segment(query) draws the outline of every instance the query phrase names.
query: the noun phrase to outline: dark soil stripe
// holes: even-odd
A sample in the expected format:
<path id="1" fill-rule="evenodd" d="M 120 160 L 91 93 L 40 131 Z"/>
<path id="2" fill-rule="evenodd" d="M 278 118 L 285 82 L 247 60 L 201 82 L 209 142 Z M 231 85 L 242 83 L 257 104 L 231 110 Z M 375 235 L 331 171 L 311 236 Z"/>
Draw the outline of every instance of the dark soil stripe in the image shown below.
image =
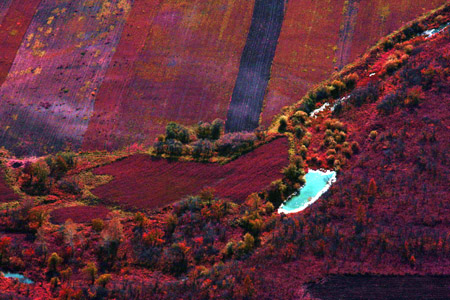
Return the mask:
<path id="1" fill-rule="evenodd" d="M 350 0 L 345 4 L 344 11 L 344 18 L 342 28 L 339 35 L 336 66 L 341 69 L 350 62 L 350 58 L 352 42 L 355 29 L 356 21 L 358 15 L 359 1 L 357 0 Z"/>
<path id="2" fill-rule="evenodd" d="M 449 299 L 450 283 L 450 276 L 331 276 L 322 283 L 309 285 L 308 291 L 316 298 L 324 300 L 336 300 L 340 299 L 353 300 L 359 299 L 372 300 L 378 299 L 393 300 L 413 300 L 417 299 L 426 300 L 430 300 Z"/>
<path id="3" fill-rule="evenodd" d="M 239 71 L 227 116 L 226 128 L 227 132 L 245 131 L 250 131 L 258 127 L 260 114 L 262 109 L 265 92 L 267 87 L 270 75 L 270 71 L 284 17 L 285 0 L 256 0 L 250 29 L 241 59 Z"/>

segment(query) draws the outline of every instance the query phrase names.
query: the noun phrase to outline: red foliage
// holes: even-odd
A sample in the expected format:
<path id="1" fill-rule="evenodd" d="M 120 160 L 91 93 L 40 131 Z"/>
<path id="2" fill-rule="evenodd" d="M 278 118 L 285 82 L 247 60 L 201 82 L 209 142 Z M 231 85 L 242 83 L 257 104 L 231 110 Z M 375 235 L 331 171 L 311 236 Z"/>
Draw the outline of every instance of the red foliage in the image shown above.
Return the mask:
<path id="1" fill-rule="evenodd" d="M 18 197 L 6 183 L 4 179 L 4 176 L 3 171 L 0 170 L 0 203 L 5 202 L 16 201 L 19 199 Z"/>
<path id="2" fill-rule="evenodd" d="M 117 202 L 127 207 L 150 208 L 161 207 L 179 200 L 184 196 L 196 194 L 203 188 L 208 186 L 215 188 L 217 196 L 234 200 L 239 202 L 244 201 L 249 194 L 260 191 L 273 181 L 281 177 L 280 170 L 288 164 L 288 157 L 287 153 L 288 147 L 287 139 L 282 138 L 262 146 L 247 154 L 225 165 L 191 162 L 173 162 L 163 159 L 156 159 L 146 155 L 136 155 L 97 169 L 93 173 L 100 174 L 109 174 L 115 177 L 113 181 L 97 188 L 92 191 L 101 198 L 113 202 Z"/>
<path id="3" fill-rule="evenodd" d="M 65 207 L 54 210 L 50 213 L 52 223 L 57 224 L 62 224 L 68 219 L 72 219 L 73 222 L 78 223 L 87 223 L 93 221 L 91 220 L 96 218 L 101 219 L 105 219 L 110 211 L 110 210 L 103 206 L 73 206 L 69 207 Z"/>

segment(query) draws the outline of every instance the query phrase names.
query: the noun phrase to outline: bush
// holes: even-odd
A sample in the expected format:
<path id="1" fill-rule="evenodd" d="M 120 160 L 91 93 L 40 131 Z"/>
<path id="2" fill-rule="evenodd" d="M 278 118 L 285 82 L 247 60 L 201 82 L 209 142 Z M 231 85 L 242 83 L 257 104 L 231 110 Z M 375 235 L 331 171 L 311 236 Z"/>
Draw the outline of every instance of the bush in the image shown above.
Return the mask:
<path id="1" fill-rule="evenodd" d="M 216 147 L 219 154 L 225 156 L 242 153 L 249 151 L 253 148 L 254 144 L 257 139 L 255 134 L 247 132 L 238 132 L 234 133 L 229 133 L 222 136 L 216 143 Z"/>
<path id="2" fill-rule="evenodd" d="M 180 141 L 173 139 L 168 139 L 167 141 L 166 139 L 167 150 L 167 154 L 171 155 L 172 156 L 181 156 L 183 151 L 183 145 Z"/>
<path id="3" fill-rule="evenodd" d="M 47 268 L 48 272 L 53 274 L 57 272 L 58 272 L 58 268 L 61 263 L 62 263 L 63 259 L 55 252 L 53 252 L 51 256 L 49 258 L 47 262 Z"/>
<path id="4" fill-rule="evenodd" d="M 170 273 L 175 275 L 179 275 L 187 271 L 188 263 L 186 255 L 187 249 L 184 243 L 175 243 L 169 248 L 164 251 L 163 257 L 164 265 L 164 269 Z"/>
<path id="5" fill-rule="evenodd" d="M 354 90 L 350 96 L 349 101 L 352 104 L 357 107 L 359 107 L 363 104 L 367 102 L 373 102 L 377 100 L 378 98 L 378 86 L 375 85 L 371 83 L 370 82 L 367 86 L 361 87 L 358 88 Z"/>
<path id="6" fill-rule="evenodd" d="M 385 39 L 387 40 L 383 41 L 381 45 L 382 45 L 384 51 L 387 51 L 393 48 L 394 44 L 393 40 L 391 39 Z"/>
<path id="7" fill-rule="evenodd" d="M 345 84 L 342 81 L 338 80 L 333 80 L 331 84 L 330 91 L 331 96 L 336 99 L 340 97 L 340 96 L 346 88 Z"/>
<path id="8" fill-rule="evenodd" d="M 286 117 L 282 116 L 279 120 L 279 123 L 278 132 L 283 133 L 286 131 L 287 125 L 288 124 L 287 121 Z"/>
<path id="9" fill-rule="evenodd" d="M 25 175 L 24 180 L 22 186 L 22 190 L 30 195 L 45 195 L 49 193 L 51 184 L 49 177 L 50 173 L 50 168 L 44 160 L 40 160 L 33 163 L 27 163 L 25 166 L 23 171 Z"/>
<path id="10" fill-rule="evenodd" d="M 272 182 L 268 190 L 268 193 L 267 198 L 273 205 L 276 208 L 280 207 L 280 206 L 284 201 L 285 200 L 284 196 L 284 192 L 285 192 L 287 188 L 285 184 L 280 180 L 275 180 L 277 181 Z"/>
<path id="11" fill-rule="evenodd" d="M 75 161 L 74 159 L 76 154 L 72 152 L 61 152 L 53 156 L 48 156 L 45 160 L 50 169 L 50 176 L 58 180 L 64 176 L 69 170 L 75 167 Z"/>
<path id="12" fill-rule="evenodd" d="M 210 138 L 211 134 L 211 127 L 210 123 L 204 122 L 200 122 L 197 126 L 196 132 L 199 139 L 206 139 Z"/>
<path id="13" fill-rule="evenodd" d="M 96 263 L 90 262 L 82 269 L 83 273 L 85 273 L 91 283 L 91 285 L 93 285 L 97 276 L 98 270 L 95 264 Z"/>
<path id="14" fill-rule="evenodd" d="M 387 115 L 392 113 L 394 111 L 395 107 L 397 107 L 399 103 L 399 95 L 396 93 L 392 93 L 387 95 L 382 99 L 382 100 L 377 106 L 378 111 Z"/>
<path id="15" fill-rule="evenodd" d="M 104 288 L 105 288 L 107 284 L 111 281 L 112 277 L 111 274 L 102 274 L 102 275 L 98 277 L 95 281 L 95 284 Z"/>
<path id="16" fill-rule="evenodd" d="M 296 111 L 290 118 L 293 125 L 304 124 L 305 124 L 306 120 L 308 120 L 308 114 L 303 111 Z"/>
<path id="17" fill-rule="evenodd" d="M 283 169 L 283 175 L 292 182 L 294 182 L 294 183 L 299 181 L 301 177 L 303 177 L 305 174 L 303 170 L 303 164 L 301 163 L 302 164 L 291 163 L 289 166 Z"/>
<path id="18" fill-rule="evenodd" d="M 294 128 L 294 132 L 295 136 L 299 139 L 303 138 L 304 134 L 305 136 L 305 131 L 301 126 L 297 126 Z"/>
<path id="19" fill-rule="evenodd" d="M 216 119 L 212 122 L 211 127 L 211 134 L 210 139 L 212 140 L 216 140 L 220 138 L 223 133 L 224 129 L 225 123 L 223 120 L 219 119 Z"/>
<path id="20" fill-rule="evenodd" d="M 70 194 L 76 195 L 80 194 L 82 190 L 79 185 L 79 183 L 77 180 L 73 179 L 63 179 L 58 182 L 58 184 L 59 188 L 63 191 Z"/>
<path id="21" fill-rule="evenodd" d="M 314 94 L 309 94 L 309 96 L 303 98 L 300 104 L 298 109 L 301 111 L 305 112 L 307 114 L 311 113 L 315 108 L 316 102 L 320 101 L 312 98 L 313 97 L 318 97 Z"/>
<path id="22" fill-rule="evenodd" d="M 408 107 L 417 107 L 419 104 L 423 99 L 423 93 L 421 87 L 414 87 L 410 89 L 409 89 L 407 93 L 407 97 L 405 100 L 404 104 Z"/>
<path id="23" fill-rule="evenodd" d="M 347 89 L 353 89 L 356 85 L 359 79 L 359 77 L 357 73 L 352 73 L 344 77 L 344 84 L 345 84 Z"/>
<path id="24" fill-rule="evenodd" d="M 96 219 L 92 219 L 91 224 L 92 229 L 97 232 L 101 232 L 104 228 L 104 221 L 102 219 L 94 218 Z"/>
<path id="25" fill-rule="evenodd" d="M 201 139 L 195 142 L 194 141 L 192 154 L 194 157 L 201 158 L 208 158 L 212 156 L 213 154 L 213 145 L 209 140 L 203 139 Z"/>

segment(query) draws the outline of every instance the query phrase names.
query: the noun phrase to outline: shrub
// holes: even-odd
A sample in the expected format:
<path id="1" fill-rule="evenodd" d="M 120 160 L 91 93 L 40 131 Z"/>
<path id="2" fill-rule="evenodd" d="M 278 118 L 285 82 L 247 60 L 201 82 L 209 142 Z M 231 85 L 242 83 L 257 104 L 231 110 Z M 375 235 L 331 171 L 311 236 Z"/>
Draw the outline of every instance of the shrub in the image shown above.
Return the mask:
<path id="1" fill-rule="evenodd" d="M 294 182 L 294 183 L 299 181 L 301 177 L 303 177 L 305 174 L 303 170 L 303 166 L 302 164 L 298 165 L 300 164 L 291 163 L 289 166 L 283 169 L 283 175 L 292 182 Z"/>
<path id="2" fill-rule="evenodd" d="M 174 243 L 171 247 L 165 250 L 163 256 L 164 266 L 165 270 L 175 275 L 179 275 L 187 271 L 188 263 L 186 255 L 187 249 L 184 243 Z"/>
<path id="3" fill-rule="evenodd" d="M 219 119 L 216 119 L 212 122 L 211 127 L 211 134 L 210 139 L 215 140 L 219 139 L 222 134 L 223 134 L 225 123 L 223 120 Z"/>
<path id="4" fill-rule="evenodd" d="M 97 232 L 101 232 L 104 228 L 104 221 L 101 219 L 96 218 L 91 221 L 91 226 L 93 230 Z"/>
<path id="5" fill-rule="evenodd" d="M 347 89 L 353 89 L 356 85 L 359 79 L 359 77 L 357 73 L 352 73 L 344 77 L 344 84 L 345 84 Z"/>
<path id="6" fill-rule="evenodd" d="M 220 155 L 226 156 L 243 153 L 251 150 L 253 147 L 256 140 L 256 137 L 254 133 L 244 132 L 238 132 L 234 133 L 230 133 L 223 135 L 220 139 L 216 141 L 216 146 L 217 150 Z"/>
<path id="7" fill-rule="evenodd" d="M 179 140 L 173 139 L 167 139 L 166 142 L 166 153 L 172 156 L 178 156 L 182 155 L 183 150 L 183 146 L 181 142 Z"/>
<path id="8" fill-rule="evenodd" d="M 69 282 L 73 273 L 72 269 L 69 266 L 68 268 L 62 271 L 61 272 L 61 277 L 62 281 L 67 282 Z"/>
<path id="9" fill-rule="evenodd" d="M 286 117 L 282 116 L 279 120 L 279 123 L 278 132 L 283 133 L 285 132 L 288 124 L 287 121 Z"/>
<path id="10" fill-rule="evenodd" d="M 281 180 L 277 180 L 273 182 L 272 182 L 268 190 L 268 192 L 267 199 L 273 204 L 275 208 L 277 208 L 283 203 L 285 199 L 284 196 L 284 192 L 286 191 L 287 187 Z"/>
<path id="11" fill-rule="evenodd" d="M 359 107 L 363 104 L 367 102 L 374 102 L 378 97 L 378 88 L 379 87 L 374 84 L 370 83 L 366 86 L 362 87 L 360 87 L 354 90 L 350 96 L 349 101 L 352 104 L 357 107 Z"/>
<path id="12" fill-rule="evenodd" d="M 194 157 L 201 158 L 208 158 L 212 156 L 213 154 L 213 145 L 209 140 L 203 139 L 201 139 L 195 142 L 194 141 L 192 154 Z"/>
<path id="13" fill-rule="evenodd" d="M 58 183 L 59 189 L 60 189 L 65 192 L 71 194 L 76 195 L 80 194 L 82 190 L 79 185 L 79 183 L 77 180 L 73 179 L 61 179 Z"/>
<path id="14" fill-rule="evenodd" d="M 395 107 L 397 107 L 399 103 L 399 95 L 396 93 L 392 93 L 387 95 L 382 99 L 382 100 L 377 106 L 378 111 L 387 115 L 392 113 L 394 111 Z"/>
<path id="15" fill-rule="evenodd" d="M 306 120 L 308 120 L 308 114 L 303 111 L 299 110 L 300 111 L 296 111 L 290 118 L 293 125 L 304 124 L 305 124 Z"/>
<path id="16" fill-rule="evenodd" d="M 196 130 L 197 136 L 200 139 L 206 139 L 210 138 L 211 134 L 211 127 L 210 123 L 204 122 L 199 122 L 199 123 Z"/>
<path id="17" fill-rule="evenodd" d="M 303 138 L 303 137 L 305 134 L 305 130 L 300 126 L 296 126 L 294 129 L 295 136 L 299 139 Z"/>
<path id="18" fill-rule="evenodd" d="M 48 156 L 45 160 L 50 169 L 50 176 L 56 178 L 54 179 L 58 180 L 64 176 L 69 170 L 75 167 L 75 158 L 76 154 L 72 152 L 61 152 L 53 156 Z"/>
<path id="19" fill-rule="evenodd" d="M 360 152 L 360 146 L 358 142 L 354 141 L 351 144 L 351 148 L 354 154 L 356 154 Z"/>
<path id="20" fill-rule="evenodd" d="M 324 86 L 319 86 L 316 90 L 308 95 L 311 99 L 316 101 L 317 102 L 329 98 L 330 94 L 330 92 L 328 88 Z"/>
<path id="21" fill-rule="evenodd" d="M 107 284 L 111 281 L 112 277 L 111 274 L 102 274 L 95 280 L 95 284 L 104 288 L 105 288 Z"/>
<path id="22" fill-rule="evenodd" d="M 316 94 L 309 94 L 308 96 L 304 97 L 300 103 L 298 110 L 305 112 L 307 114 L 311 113 L 315 108 L 316 102 L 320 101 L 316 99 Z M 313 96 L 314 98 L 314 99 L 312 98 Z"/>
<path id="23" fill-rule="evenodd" d="M 24 190 L 27 194 L 32 195 L 45 195 L 49 193 L 50 188 L 51 184 L 49 178 L 50 173 L 50 169 L 47 164 L 44 160 L 40 160 L 30 164 L 31 163 L 26 164 L 23 171 L 25 175 L 24 181 L 22 185 L 22 190 Z"/>
<path id="24" fill-rule="evenodd" d="M 421 87 L 414 87 L 410 89 L 409 89 L 407 93 L 407 97 L 405 100 L 404 104 L 408 107 L 417 107 L 419 104 L 423 99 L 423 93 Z"/>
<path id="25" fill-rule="evenodd" d="M 333 80 L 331 84 L 330 91 L 331 96 L 336 99 L 342 94 L 346 87 L 344 83 L 342 81 L 338 80 Z"/>
<path id="26" fill-rule="evenodd" d="M 336 119 L 329 119 L 325 121 L 325 126 L 328 130 L 329 129 L 333 131 L 336 130 L 340 131 L 347 132 L 347 128 L 346 127 L 343 123 Z"/>
<path id="27" fill-rule="evenodd" d="M 244 235 L 243 242 L 243 249 L 245 253 L 247 253 L 251 251 L 254 248 L 255 244 L 255 240 L 253 236 L 249 233 L 247 233 Z"/>
<path id="28" fill-rule="evenodd" d="M 374 130 L 372 131 L 371 131 L 369 135 L 370 139 L 375 140 L 377 138 L 378 134 L 379 133 L 375 130 Z"/>
<path id="29" fill-rule="evenodd" d="M 47 262 L 47 275 L 46 273 L 47 278 L 51 278 L 57 275 L 58 275 L 58 268 L 62 262 L 64 260 L 56 253 L 52 253 Z"/>
<path id="30" fill-rule="evenodd" d="M 90 262 L 82 269 L 83 273 L 87 276 L 89 281 L 90 281 L 91 285 L 93 285 L 97 276 L 98 270 L 95 264 L 96 263 Z"/>
<path id="31" fill-rule="evenodd" d="M 387 51 L 393 48 L 394 44 L 393 40 L 389 38 L 384 41 L 383 41 L 381 45 L 382 45 L 384 51 Z"/>
<path id="32" fill-rule="evenodd" d="M 109 268 L 115 261 L 120 244 L 123 238 L 123 227 L 118 217 L 114 217 L 109 221 L 107 226 L 102 232 L 102 243 L 98 253 L 98 257 L 102 268 Z"/>

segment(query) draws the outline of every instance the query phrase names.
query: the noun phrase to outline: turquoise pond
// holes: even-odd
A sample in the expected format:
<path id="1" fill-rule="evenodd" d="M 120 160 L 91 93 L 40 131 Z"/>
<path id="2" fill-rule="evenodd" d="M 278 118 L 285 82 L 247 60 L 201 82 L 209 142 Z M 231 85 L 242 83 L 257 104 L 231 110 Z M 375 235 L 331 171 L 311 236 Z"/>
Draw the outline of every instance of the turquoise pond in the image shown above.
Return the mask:
<path id="1" fill-rule="evenodd" d="M 330 171 L 310 170 L 305 176 L 306 184 L 299 190 L 298 194 L 295 194 L 288 199 L 279 209 L 278 212 L 287 214 L 301 211 L 319 199 L 321 195 L 327 191 L 331 185 L 336 179 L 336 172 Z"/>
<path id="2" fill-rule="evenodd" d="M 3 273 L 4 277 L 9 278 L 13 278 L 18 280 L 19 282 L 27 284 L 33 284 L 33 281 L 20 274 L 16 273 L 12 273 L 6 272 L 7 273 Z"/>

